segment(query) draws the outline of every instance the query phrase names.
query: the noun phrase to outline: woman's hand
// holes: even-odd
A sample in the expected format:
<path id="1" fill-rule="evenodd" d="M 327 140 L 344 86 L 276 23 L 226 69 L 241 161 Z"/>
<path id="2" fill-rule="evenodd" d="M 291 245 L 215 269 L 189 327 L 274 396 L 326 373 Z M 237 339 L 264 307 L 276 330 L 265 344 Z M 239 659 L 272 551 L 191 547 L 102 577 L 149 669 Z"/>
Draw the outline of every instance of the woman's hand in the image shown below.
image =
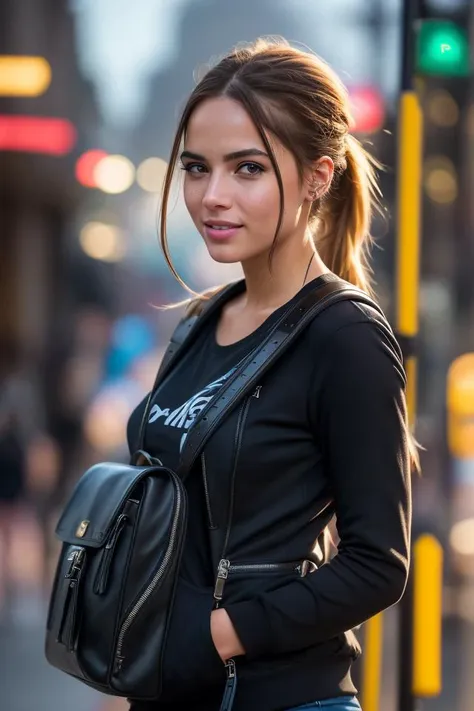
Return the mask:
<path id="1" fill-rule="evenodd" d="M 210 624 L 211 634 L 214 644 L 219 655 L 224 662 L 233 657 L 245 654 L 244 650 L 233 625 L 224 607 L 212 611 Z"/>

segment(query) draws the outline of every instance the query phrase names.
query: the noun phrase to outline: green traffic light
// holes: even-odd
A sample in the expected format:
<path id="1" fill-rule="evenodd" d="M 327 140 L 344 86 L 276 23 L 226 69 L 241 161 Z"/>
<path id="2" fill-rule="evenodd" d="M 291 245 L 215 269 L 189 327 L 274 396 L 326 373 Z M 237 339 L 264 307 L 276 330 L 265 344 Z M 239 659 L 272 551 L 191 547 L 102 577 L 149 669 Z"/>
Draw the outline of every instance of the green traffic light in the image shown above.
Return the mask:
<path id="1" fill-rule="evenodd" d="M 467 34 L 462 28 L 451 22 L 443 21 L 429 20 L 421 23 L 418 34 L 417 45 L 416 69 L 423 74 L 459 76 L 468 76 L 470 67 L 469 46 Z"/>

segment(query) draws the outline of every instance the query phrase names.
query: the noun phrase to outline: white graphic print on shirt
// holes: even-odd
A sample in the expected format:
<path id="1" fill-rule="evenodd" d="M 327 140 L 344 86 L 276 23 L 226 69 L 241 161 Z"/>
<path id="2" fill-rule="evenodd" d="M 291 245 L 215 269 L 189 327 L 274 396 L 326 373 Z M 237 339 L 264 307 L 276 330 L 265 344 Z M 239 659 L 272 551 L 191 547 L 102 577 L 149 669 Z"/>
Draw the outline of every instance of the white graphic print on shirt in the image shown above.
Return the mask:
<path id="1" fill-rule="evenodd" d="M 169 408 L 162 409 L 159 404 L 155 404 L 151 409 L 148 422 L 151 424 L 157 421 L 161 418 L 165 418 L 163 425 L 186 430 L 181 437 L 180 446 L 181 453 L 189 429 L 197 417 L 223 384 L 232 374 L 235 370 L 235 366 L 224 375 L 211 383 L 184 403 L 171 412 Z"/>

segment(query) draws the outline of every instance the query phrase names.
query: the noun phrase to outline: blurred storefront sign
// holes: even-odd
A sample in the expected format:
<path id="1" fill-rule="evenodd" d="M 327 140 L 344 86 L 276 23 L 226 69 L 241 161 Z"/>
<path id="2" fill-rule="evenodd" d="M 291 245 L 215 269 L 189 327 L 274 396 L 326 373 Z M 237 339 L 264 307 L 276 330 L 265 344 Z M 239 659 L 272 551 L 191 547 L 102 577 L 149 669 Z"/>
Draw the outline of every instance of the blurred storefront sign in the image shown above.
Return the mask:
<path id="1" fill-rule="evenodd" d="M 36 97 L 45 93 L 49 87 L 51 82 L 51 68 L 48 62 L 44 57 L 38 56 L 30 56 L 0 55 L 0 96 L 15 97 Z"/>
<path id="2" fill-rule="evenodd" d="M 77 132 L 75 127 L 68 119 L 20 115 L 0 115 L 0 150 L 7 151 L 14 151 L 47 154 L 61 156 L 69 153 L 75 145 L 77 138 Z"/>

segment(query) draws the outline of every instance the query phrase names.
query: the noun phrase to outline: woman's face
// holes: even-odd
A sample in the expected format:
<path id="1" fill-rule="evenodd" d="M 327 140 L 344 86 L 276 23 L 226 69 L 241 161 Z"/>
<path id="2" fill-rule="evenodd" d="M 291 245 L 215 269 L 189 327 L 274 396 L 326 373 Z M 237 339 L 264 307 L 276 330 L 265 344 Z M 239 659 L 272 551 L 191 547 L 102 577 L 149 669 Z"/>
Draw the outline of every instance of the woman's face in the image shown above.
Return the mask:
<path id="1" fill-rule="evenodd" d="M 269 252 L 274 239 L 280 210 L 280 195 L 277 180 L 264 144 L 253 122 L 241 104 L 226 96 L 203 101 L 194 111 L 189 121 L 181 161 L 185 170 L 184 195 L 186 206 L 213 259 L 222 263 L 244 262 Z M 300 232 L 303 237 L 307 223 L 308 204 L 306 200 L 308 188 L 300 181 L 294 156 L 275 139 L 269 136 L 281 173 L 285 199 L 285 211 L 278 242 L 285 240 Z"/>

